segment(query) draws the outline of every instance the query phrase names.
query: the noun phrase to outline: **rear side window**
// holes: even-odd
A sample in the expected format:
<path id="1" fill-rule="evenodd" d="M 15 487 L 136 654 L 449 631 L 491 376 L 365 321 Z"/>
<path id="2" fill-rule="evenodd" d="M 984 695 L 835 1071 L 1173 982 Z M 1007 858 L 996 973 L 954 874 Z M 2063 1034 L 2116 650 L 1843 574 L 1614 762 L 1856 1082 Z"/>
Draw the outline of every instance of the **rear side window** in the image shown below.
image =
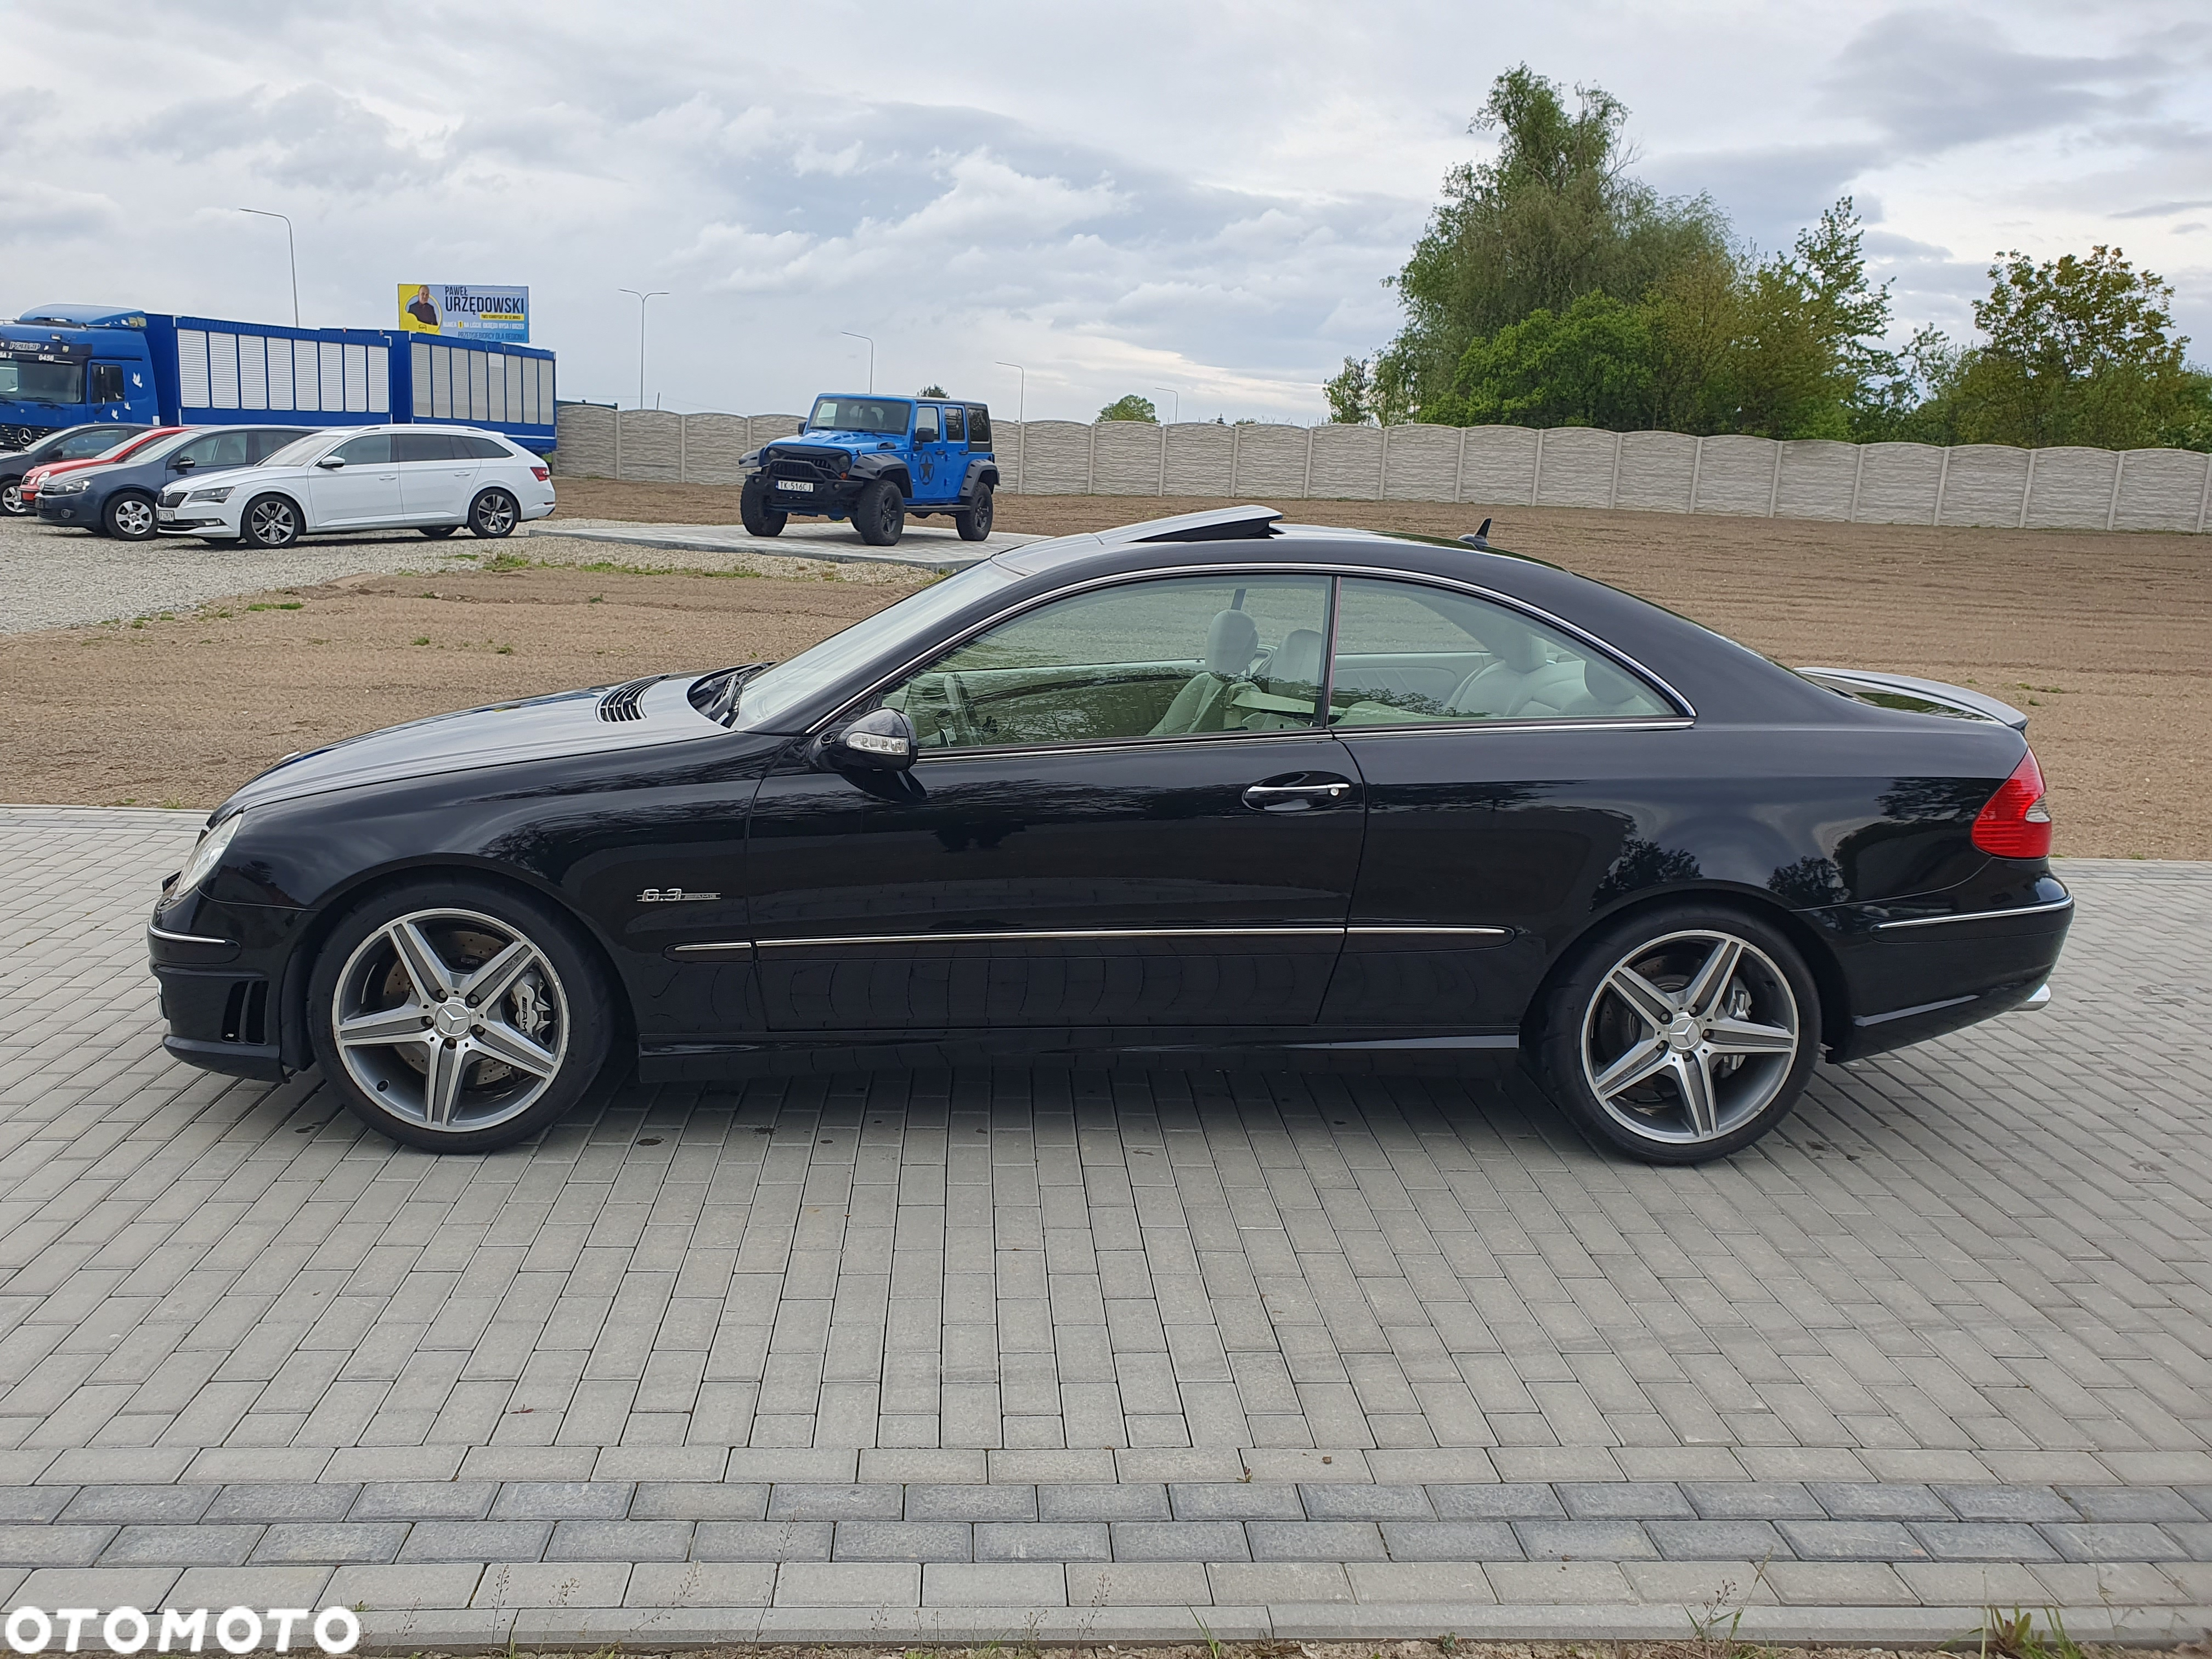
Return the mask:
<path id="1" fill-rule="evenodd" d="M 471 434 L 454 434 L 455 453 L 459 458 L 483 460 L 514 459 L 513 452 L 496 440 Z"/>
<path id="2" fill-rule="evenodd" d="M 392 459 L 392 435 L 388 434 L 372 434 L 355 438 L 340 446 L 332 454 L 349 465 L 378 465 L 387 464 Z"/>
<path id="3" fill-rule="evenodd" d="M 1452 722 L 1671 717 L 1677 713 L 1655 690 L 1592 647 L 1504 606 L 1425 583 L 1349 577 L 1341 585 L 1330 695 L 1330 725 L 1338 727 Z"/>
<path id="4" fill-rule="evenodd" d="M 450 461 L 457 459 L 457 440 L 455 434 L 440 432 L 413 432 L 393 434 L 393 459 L 399 462 L 432 462 Z"/>
<path id="5" fill-rule="evenodd" d="M 272 428 L 258 429 L 249 434 L 248 450 L 250 461 L 258 463 L 294 441 L 299 434 L 295 428 Z"/>
<path id="6" fill-rule="evenodd" d="M 917 443 L 933 443 L 940 441 L 940 429 L 938 409 L 934 406 L 921 406 L 916 411 L 914 441 Z"/>
<path id="7" fill-rule="evenodd" d="M 973 447 L 988 449 L 993 442 L 989 415 L 987 407 L 977 405 L 968 408 L 969 441 Z"/>
<path id="8" fill-rule="evenodd" d="M 957 406 L 948 406 L 944 410 L 946 441 L 963 444 L 967 441 L 964 409 Z"/>

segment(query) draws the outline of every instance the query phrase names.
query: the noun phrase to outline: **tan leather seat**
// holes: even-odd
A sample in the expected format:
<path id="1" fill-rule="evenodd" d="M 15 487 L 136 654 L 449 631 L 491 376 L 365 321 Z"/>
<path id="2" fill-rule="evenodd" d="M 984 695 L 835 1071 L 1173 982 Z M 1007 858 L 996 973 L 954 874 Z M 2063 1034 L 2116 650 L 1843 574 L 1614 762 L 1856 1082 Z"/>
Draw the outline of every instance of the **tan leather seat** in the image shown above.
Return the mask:
<path id="1" fill-rule="evenodd" d="M 1258 629 L 1251 617 L 1242 611 L 1224 610 L 1216 614 L 1209 626 L 1202 670 L 1179 690 L 1170 706 L 1152 729 L 1152 735 L 1170 735 L 1222 731 L 1227 726 L 1232 714 L 1230 699 L 1234 686 L 1247 681 L 1258 648 Z"/>

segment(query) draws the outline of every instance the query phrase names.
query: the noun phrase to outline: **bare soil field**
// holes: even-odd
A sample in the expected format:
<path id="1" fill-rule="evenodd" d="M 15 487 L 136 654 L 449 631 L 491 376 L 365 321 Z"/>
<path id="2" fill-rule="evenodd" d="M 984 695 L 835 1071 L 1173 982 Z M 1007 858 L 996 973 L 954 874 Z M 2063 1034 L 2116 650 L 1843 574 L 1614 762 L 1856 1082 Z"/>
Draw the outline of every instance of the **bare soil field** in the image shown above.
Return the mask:
<path id="1" fill-rule="evenodd" d="M 316 743 L 442 709 L 649 672 L 782 656 L 898 597 L 911 583 L 898 571 L 747 558 L 766 575 L 628 569 L 622 549 L 541 535 L 509 544 L 496 568 L 434 577 L 370 576 L 232 600 L 167 617 L 0 637 L 0 797 L 15 801 L 210 805 L 271 760 Z M 2028 708 L 2066 854 L 2212 859 L 2212 541 L 2187 536 L 1932 529 L 1559 509 L 1501 508 L 1492 534 L 1498 544 L 1634 591 L 1787 661 L 1891 669 L 1971 684 Z M 562 478 L 562 514 L 580 518 L 726 524 L 737 519 L 733 489 Z M 1000 528 L 1063 534 L 1223 503 L 1202 500 L 1002 496 Z M 1277 502 L 1291 520 L 1451 535 L 1473 529 L 1486 509 L 1425 503 Z"/>

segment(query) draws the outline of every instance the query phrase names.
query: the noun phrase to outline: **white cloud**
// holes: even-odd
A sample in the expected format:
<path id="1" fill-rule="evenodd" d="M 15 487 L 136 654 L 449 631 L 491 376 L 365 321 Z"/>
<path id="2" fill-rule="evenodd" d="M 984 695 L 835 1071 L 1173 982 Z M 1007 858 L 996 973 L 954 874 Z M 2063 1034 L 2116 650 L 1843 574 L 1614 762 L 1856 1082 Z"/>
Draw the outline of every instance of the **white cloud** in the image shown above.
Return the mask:
<path id="1" fill-rule="evenodd" d="M 1962 330 L 1990 255 L 2016 245 L 2042 256 L 2112 240 L 2182 287 L 2181 318 L 2212 337 L 2212 280 L 2201 258 L 2212 43 L 2191 0 L 2022 0 L 1972 13 L 1845 0 L 1817 10 L 1729 0 L 1593 0 L 1571 10 L 1458 0 L 1077 6 L 1066 0 L 972 0 L 957 28 L 898 27 L 862 0 L 607 8 L 487 0 L 459 15 L 110 1 L 94 20 L 50 7 L 11 14 L 11 56 L 40 67 L 38 88 L 11 91 L 0 196 L 0 311 L 70 297 L 222 315 L 289 315 L 281 237 L 235 207 L 280 210 L 298 224 L 302 304 L 312 321 L 381 323 L 398 280 L 527 282 L 569 395 L 635 396 L 637 310 L 621 288 L 673 289 L 652 307 L 647 386 L 678 406 L 785 410 L 866 368 L 850 330 L 876 337 L 880 385 L 942 383 L 1012 404 L 1012 361 L 1028 365 L 1030 414 L 1085 416 L 1123 392 L 1177 386 L 1184 414 L 1317 418 L 1321 379 L 1393 332 L 1398 309 L 1382 281 L 1401 264 L 1449 166 L 1488 149 L 1466 125 L 1493 75 L 1522 60 L 1561 81 L 1601 83 L 1627 101 L 1645 175 L 1671 191 L 1710 191 L 1747 237 L 1771 248 L 1846 189 L 1879 224 L 1869 252 L 1896 283 L 1900 319 Z M 873 40 L 872 53 L 824 53 L 822 43 Z"/>

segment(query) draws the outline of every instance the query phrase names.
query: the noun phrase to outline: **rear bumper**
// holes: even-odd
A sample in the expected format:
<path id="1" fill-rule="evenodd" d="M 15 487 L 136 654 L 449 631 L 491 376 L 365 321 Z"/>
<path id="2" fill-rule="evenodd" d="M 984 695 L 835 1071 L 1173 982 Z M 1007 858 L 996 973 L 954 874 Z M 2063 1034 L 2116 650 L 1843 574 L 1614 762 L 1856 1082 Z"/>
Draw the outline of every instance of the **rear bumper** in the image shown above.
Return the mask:
<path id="1" fill-rule="evenodd" d="M 2073 900 L 2061 884 L 2045 873 L 2003 892 L 1982 895 L 1968 908 L 1900 914 L 1900 907 L 1837 907 L 1817 918 L 1832 931 L 1846 985 L 1851 1022 L 1847 1029 L 1826 1034 L 1831 1059 L 1863 1058 L 1953 1031 L 2002 1013 L 2043 1007 L 2049 1000 L 2047 981 L 2059 959 L 2074 912 Z"/>

